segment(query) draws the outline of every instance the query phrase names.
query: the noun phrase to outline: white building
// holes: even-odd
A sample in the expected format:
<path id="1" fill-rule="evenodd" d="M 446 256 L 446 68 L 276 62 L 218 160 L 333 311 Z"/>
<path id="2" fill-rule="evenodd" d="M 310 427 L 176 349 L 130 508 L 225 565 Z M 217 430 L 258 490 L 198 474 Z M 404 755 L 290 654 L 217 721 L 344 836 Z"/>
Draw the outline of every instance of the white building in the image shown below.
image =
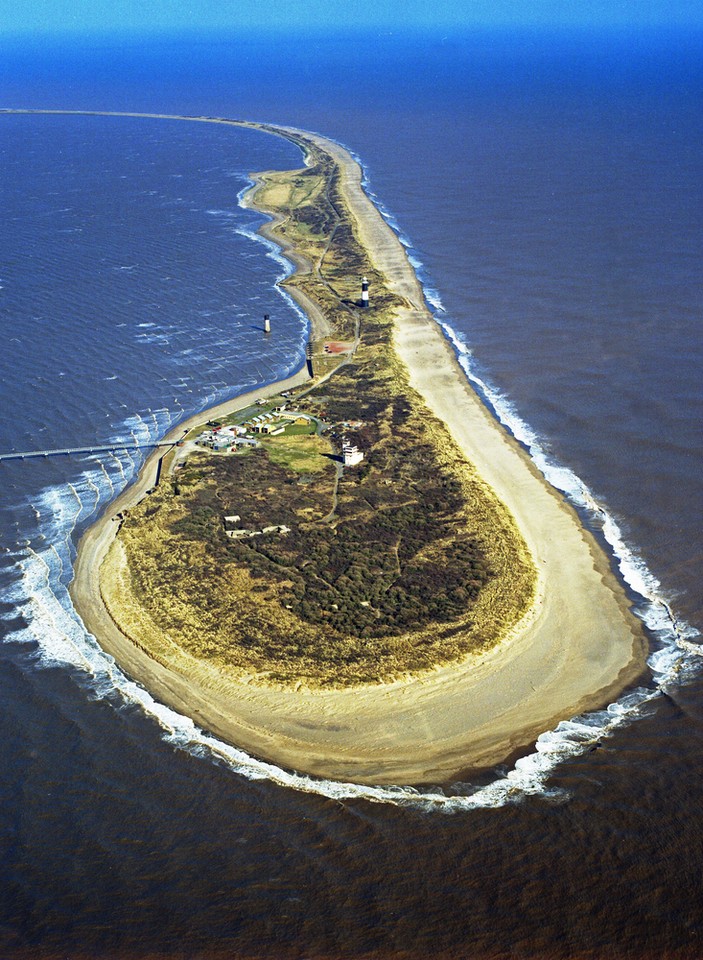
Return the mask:
<path id="1" fill-rule="evenodd" d="M 361 462 L 364 458 L 364 454 L 357 447 L 346 440 L 344 440 L 342 446 L 342 457 L 344 466 L 353 466 Z"/>

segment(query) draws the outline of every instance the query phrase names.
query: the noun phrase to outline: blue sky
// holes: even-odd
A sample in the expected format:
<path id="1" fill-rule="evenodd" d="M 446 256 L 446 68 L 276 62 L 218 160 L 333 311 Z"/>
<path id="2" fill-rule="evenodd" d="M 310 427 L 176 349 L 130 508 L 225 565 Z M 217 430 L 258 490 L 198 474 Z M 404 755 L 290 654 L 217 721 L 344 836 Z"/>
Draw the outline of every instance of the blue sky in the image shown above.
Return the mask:
<path id="1" fill-rule="evenodd" d="M 454 29 L 473 26 L 597 27 L 601 26 L 656 27 L 703 26 L 703 0 L 526 0 L 29 0 L 28 4 L 13 0 L 0 0 L 0 33 L 86 33 L 122 31 L 133 33 L 194 29 L 237 32 L 249 29 L 293 28 L 326 29 L 333 27 L 367 26 L 381 30 L 398 30 L 406 26 Z"/>

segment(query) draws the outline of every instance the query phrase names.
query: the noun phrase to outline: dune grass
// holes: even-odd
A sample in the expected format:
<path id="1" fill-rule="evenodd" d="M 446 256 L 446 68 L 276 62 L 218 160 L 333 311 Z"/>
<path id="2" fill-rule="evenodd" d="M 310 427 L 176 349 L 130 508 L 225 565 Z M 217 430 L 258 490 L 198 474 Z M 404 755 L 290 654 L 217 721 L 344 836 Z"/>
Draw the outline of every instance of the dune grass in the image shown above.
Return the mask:
<path id="1" fill-rule="evenodd" d="M 265 683 L 339 686 L 381 681 L 448 663 L 495 644 L 529 607 L 534 593 L 535 569 L 512 518 L 464 459 L 443 424 L 428 413 L 392 349 L 391 334 L 396 300 L 358 242 L 338 182 L 338 170 L 331 156 L 301 137 L 309 166 L 302 170 L 261 174 L 255 205 L 276 214 L 275 233 L 294 247 L 303 265 L 286 283 L 298 285 L 323 310 L 339 340 L 360 333 L 354 358 L 340 365 L 330 380 L 305 398 L 305 409 L 330 423 L 357 422 L 346 434 L 365 453 L 362 464 L 346 469 L 337 484 L 333 456 L 340 437 L 298 434 L 269 438 L 257 450 L 225 458 L 198 453 L 172 481 L 166 479 L 124 518 L 103 593 L 113 617 L 130 636 L 136 633 L 158 653 L 160 633 L 174 646 Z M 291 531 L 232 541 L 224 529 L 223 516 L 240 515 L 243 529 L 285 524 Z M 360 277 L 365 274 L 371 281 L 372 309 L 356 308 Z"/>

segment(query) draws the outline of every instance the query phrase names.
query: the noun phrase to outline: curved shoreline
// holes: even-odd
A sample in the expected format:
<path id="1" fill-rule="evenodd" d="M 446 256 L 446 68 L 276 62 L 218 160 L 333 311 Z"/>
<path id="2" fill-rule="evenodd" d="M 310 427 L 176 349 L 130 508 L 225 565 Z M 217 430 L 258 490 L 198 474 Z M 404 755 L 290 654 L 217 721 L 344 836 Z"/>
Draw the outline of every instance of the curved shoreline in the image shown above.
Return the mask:
<path id="1" fill-rule="evenodd" d="M 324 691 L 263 689 L 238 682 L 195 660 L 178 672 L 154 661 L 120 633 L 104 607 L 100 592 L 100 566 L 118 530 L 114 516 L 139 500 L 151 486 L 158 455 L 148 458 L 136 481 L 120 495 L 80 542 L 71 594 L 84 623 L 131 676 L 140 680 L 154 695 L 231 743 L 285 766 L 321 776 L 367 783 L 409 783 L 446 782 L 470 767 L 491 765 L 531 742 L 538 733 L 585 709 L 602 706 L 642 671 L 643 634 L 640 625 L 629 612 L 625 593 L 610 571 L 608 559 L 579 523 L 575 513 L 547 484 L 517 443 L 496 423 L 471 388 L 439 326 L 426 309 L 421 287 L 399 240 L 362 189 L 360 167 L 340 145 L 306 131 L 249 122 L 160 115 L 160 119 L 184 119 L 244 126 L 293 139 L 306 138 L 333 156 L 341 172 L 343 194 L 371 260 L 407 304 L 396 317 L 394 347 L 429 409 L 445 422 L 467 458 L 512 513 L 540 571 L 538 596 L 531 613 L 492 651 L 419 676 L 376 686 Z M 247 404 L 256 396 L 276 393 L 308 378 L 305 369 L 287 380 L 195 415 L 166 436 L 176 441 L 189 426 Z M 74 113 L 70 111 L 5 111 L 9 112 Z"/>

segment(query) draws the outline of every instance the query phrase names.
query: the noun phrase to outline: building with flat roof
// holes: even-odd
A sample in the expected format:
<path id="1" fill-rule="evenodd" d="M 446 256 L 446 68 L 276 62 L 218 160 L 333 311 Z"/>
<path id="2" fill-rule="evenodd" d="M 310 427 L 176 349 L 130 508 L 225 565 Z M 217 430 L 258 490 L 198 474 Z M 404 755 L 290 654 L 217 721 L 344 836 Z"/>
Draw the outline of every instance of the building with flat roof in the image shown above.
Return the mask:
<path id="1" fill-rule="evenodd" d="M 344 466 L 353 466 L 363 461 L 364 455 L 357 447 L 347 440 L 344 440 L 342 446 L 342 458 Z"/>

